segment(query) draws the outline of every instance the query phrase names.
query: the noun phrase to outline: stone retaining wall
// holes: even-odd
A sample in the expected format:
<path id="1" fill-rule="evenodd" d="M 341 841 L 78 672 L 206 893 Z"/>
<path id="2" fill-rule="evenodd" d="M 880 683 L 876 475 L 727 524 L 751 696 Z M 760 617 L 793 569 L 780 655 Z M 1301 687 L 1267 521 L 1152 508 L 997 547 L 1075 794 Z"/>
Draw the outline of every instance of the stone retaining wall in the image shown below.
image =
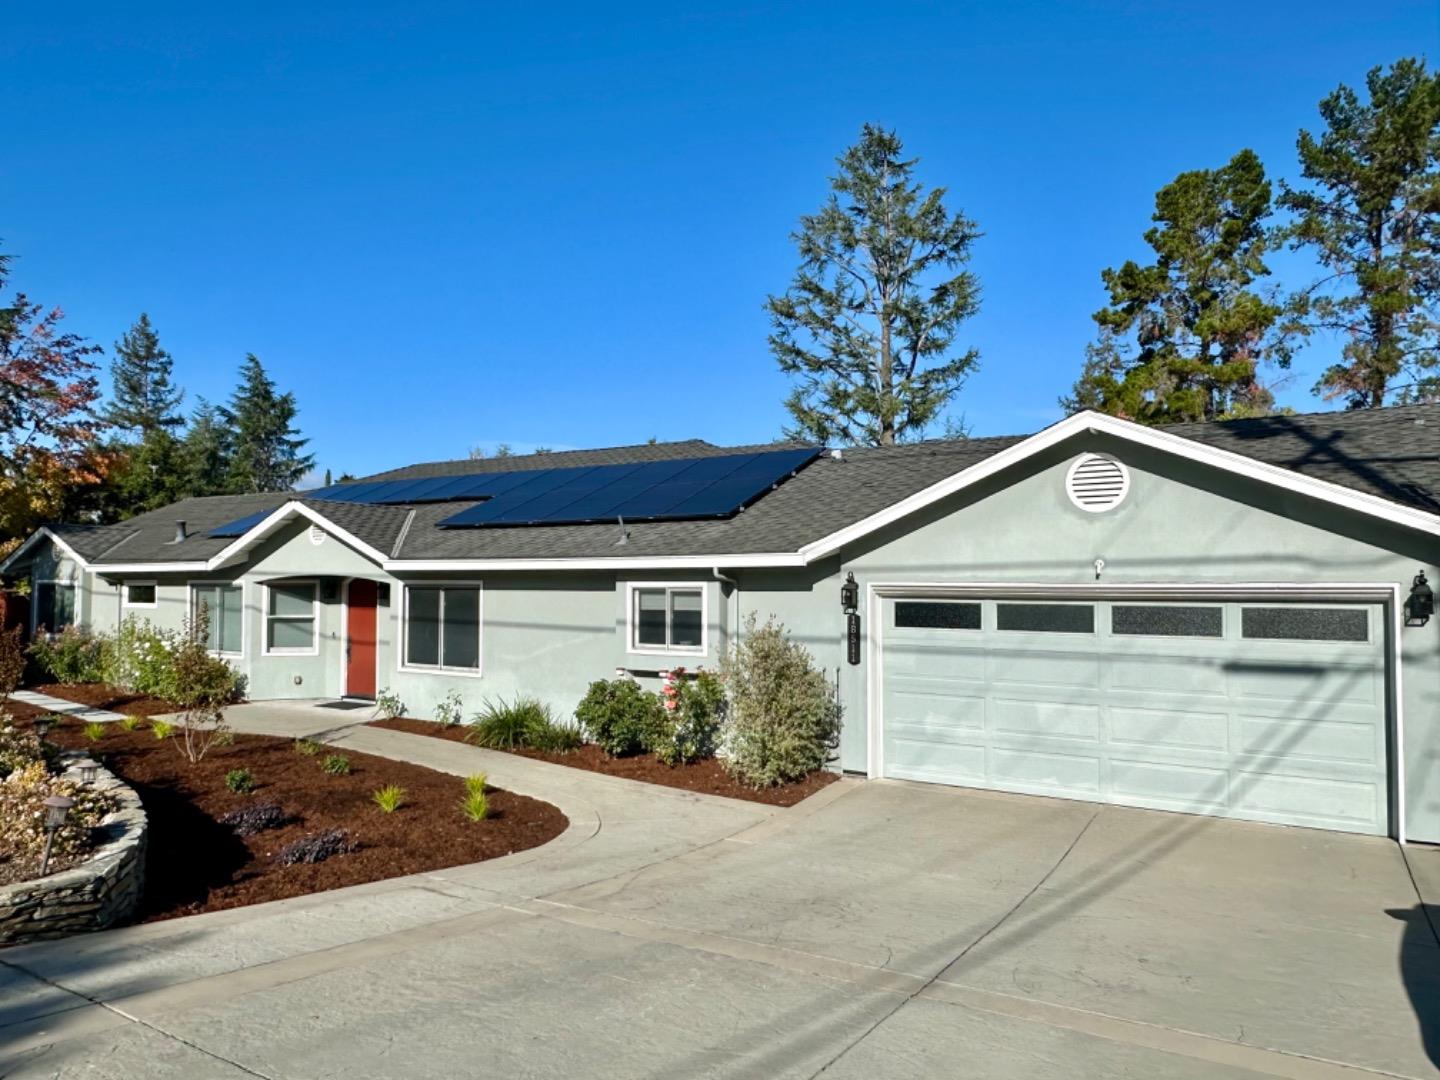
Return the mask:
<path id="1" fill-rule="evenodd" d="M 119 806 L 99 827 L 102 839 L 86 862 L 44 878 L 0 886 L 0 945 L 52 938 L 107 928 L 131 916 L 142 893 L 147 829 L 147 819 L 137 793 L 102 768 L 93 786 L 114 796 Z M 64 773 L 68 779 L 81 779 L 73 768 Z"/>

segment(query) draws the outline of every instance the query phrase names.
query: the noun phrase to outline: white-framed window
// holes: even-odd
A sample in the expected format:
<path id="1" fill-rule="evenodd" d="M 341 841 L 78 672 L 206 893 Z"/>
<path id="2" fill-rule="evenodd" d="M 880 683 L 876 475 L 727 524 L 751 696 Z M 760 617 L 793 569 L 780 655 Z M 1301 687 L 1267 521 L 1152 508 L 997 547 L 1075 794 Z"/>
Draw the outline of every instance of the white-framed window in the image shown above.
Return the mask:
<path id="1" fill-rule="evenodd" d="M 32 629 L 38 631 L 41 627 L 50 632 L 57 632 L 74 623 L 76 619 L 77 591 L 75 583 L 71 581 L 43 580 L 33 582 Z"/>
<path id="2" fill-rule="evenodd" d="M 240 657 L 244 655 L 244 624 L 243 585 L 238 582 L 194 582 L 190 591 L 190 612 L 193 620 L 203 607 L 208 619 L 206 644 L 211 651 L 223 656 Z"/>
<path id="3" fill-rule="evenodd" d="M 318 651 L 318 589 L 314 581 L 285 581 L 265 583 L 265 631 L 262 651 L 267 655 L 315 655 Z"/>
<path id="4" fill-rule="evenodd" d="M 122 603 L 125 608 L 155 608 L 157 604 L 157 583 L 153 581 L 125 581 L 122 585 Z"/>
<path id="5" fill-rule="evenodd" d="M 704 654 L 706 650 L 706 587 L 704 583 L 683 582 L 679 583 L 631 583 L 628 587 L 629 652 L 640 653 Z"/>
<path id="6" fill-rule="evenodd" d="M 403 644 L 403 668 L 424 671 L 441 671 L 474 676 L 481 675 L 483 603 L 482 587 L 478 582 L 406 585 L 404 592 Z"/>

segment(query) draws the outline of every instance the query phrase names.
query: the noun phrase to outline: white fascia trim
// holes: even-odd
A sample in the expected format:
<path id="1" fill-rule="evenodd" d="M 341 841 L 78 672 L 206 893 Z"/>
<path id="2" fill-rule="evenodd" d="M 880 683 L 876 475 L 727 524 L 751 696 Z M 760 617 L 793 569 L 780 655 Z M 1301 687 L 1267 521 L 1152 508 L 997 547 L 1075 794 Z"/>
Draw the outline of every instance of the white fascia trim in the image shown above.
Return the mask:
<path id="1" fill-rule="evenodd" d="M 710 570 L 718 565 L 728 568 L 764 567 L 802 567 L 807 561 L 798 552 L 785 553 L 728 555 L 584 558 L 548 558 L 417 560 L 385 560 L 381 567 L 388 572 L 425 572 L 587 570 Z"/>
<path id="2" fill-rule="evenodd" d="M 994 475 L 1082 432 L 1109 435 L 1289 490 L 1368 515 L 1434 535 L 1440 535 L 1440 516 L 1406 507 L 1389 500 L 1304 475 L 1233 452 L 1201 444 L 1183 437 L 1088 410 L 1070 417 L 867 518 L 800 548 L 807 563 L 832 553 L 866 535 Z"/>
<path id="3" fill-rule="evenodd" d="M 1015 598 L 1054 597 L 1084 599 L 1114 598 L 1135 599 L 1263 599 L 1271 596 L 1306 600 L 1390 600 L 1397 588 L 1392 582 L 1240 582 L 1056 583 L 906 581 L 875 581 L 868 586 L 876 595 L 889 598 L 982 595 L 987 598 Z"/>
<path id="4" fill-rule="evenodd" d="M 69 545 L 48 527 L 41 527 L 5 558 L 0 564 L 0 573 L 6 572 L 13 561 L 43 539 L 47 539 L 58 547 L 83 570 L 91 570 L 91 564 L 82 557 Z"/>

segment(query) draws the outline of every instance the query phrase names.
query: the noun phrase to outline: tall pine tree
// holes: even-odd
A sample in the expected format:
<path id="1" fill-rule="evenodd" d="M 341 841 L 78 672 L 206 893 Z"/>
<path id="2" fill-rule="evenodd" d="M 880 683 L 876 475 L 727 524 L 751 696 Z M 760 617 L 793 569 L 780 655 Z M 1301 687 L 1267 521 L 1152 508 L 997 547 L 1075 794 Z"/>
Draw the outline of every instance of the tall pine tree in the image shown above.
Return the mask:
<path id="1" fill-rule="evenodd" d="M 974 275 L 962 269 L 979 234 L 974 223 L 944 206 L 945 188 L 925 189 L 913 179 L 916 158 L 904 159 L 899 137 L 867 123 L 857 144 L 838 159 L 839 172 L 831 181 L 832 195 L 818 214 L 804 216 L 794 236 L 802 261 L 788 292 L 766 301 L 773 328 L 768 341 L 782 371 L 798 381 L 785 404 L 794 421 L 786 435 L 821 442 L 885 445 L 920 437 L 940 416 L 978 363 L 977 351 L 951 352 L 960 324 L 979 310 L 979 287 Z"/>
<path id="2" fill-rule="evenodd" d="M 1297 143 L 1303 175 L 1312 187 L 1299 191 L 1283 185 L 1279 203 L 1295 216 L 1287 232 L 1294 246 L 1313 251 L 1326 275 L 1296 299 L 1312 328 L 1331 331 L 1346 339 L 1341 361 L 1327 368 L 1314 391 L 1329 399 L 1344 399 L 1351 408 L 1382 407 L 1392 395 L 1407 401 L 1440 397 L 1440 381 L 1432 371 L 1440 361 L 1440 75 L 1429 75 L 1422 60 L 1405 58 L 1386 71 L 1376 67 L 1367 74 L 1368 102 L 1343 84 L 1319 104 L 1325 128 L 1318 139 L 1302 129 Z"/>
<path id="3" fill-rule="evenodd" d="M 1087 407 L 1152 425 L 1268 412 L 1274 400 L 1256 373 L 1265 361 L 1289 367 L 1292 340 L 1281 303 L 1252 287 L 1268 273 L 1266 220 L 1271 211 L 1271 188 L 1259 158 L 1245 149 L 1222 168 L 1184 172 L 1157 193 L 1153 226 L 1143 236 L 1155 253 L 1155 262 L 1142 266 L 1132 261 L 1101 273 L 1111 304 L 1093 316 L 1101 330 L 1071 395 L 1060 403 L 1071 412 Z"/>
<path id="4" fill-rule="evenodd" d="M 166 430 L 183 426 L 184 420 L 178 411 L 184 392 L 172 383 L 173 359 L 160 345 L 158 336 L 147 315 L 143 313 L 116 345 L 111 370 L 113 385 L 112 400 L 104 412 L 104 421 L 122 432 L 131 432 L 141 440 L 158 430 Z"/>
<path id="5" fill-rule="evenodd" d="M 230 492 L 230 441 L 221 410 L 203 398 L 199 399 L 182 444 L 181 459 L 186 494 L 192 496 L 206 496 Z"/>
<path id="6" fill-rule="evenodd" d="M 314 466 L 314 456 L 302 453 L 308 439 L 298 437 L 298 430 L 293 426 L 298 410 L 293 393 L 277 394 L 275 385 L 256 356 L 249 354 L 241 368 L 241 381 L 228 407 L 221 410 L 223 421 L 228 426 L 231 449 L 229 479 L 231 489 L 238 492 L 289 491 Z"/>

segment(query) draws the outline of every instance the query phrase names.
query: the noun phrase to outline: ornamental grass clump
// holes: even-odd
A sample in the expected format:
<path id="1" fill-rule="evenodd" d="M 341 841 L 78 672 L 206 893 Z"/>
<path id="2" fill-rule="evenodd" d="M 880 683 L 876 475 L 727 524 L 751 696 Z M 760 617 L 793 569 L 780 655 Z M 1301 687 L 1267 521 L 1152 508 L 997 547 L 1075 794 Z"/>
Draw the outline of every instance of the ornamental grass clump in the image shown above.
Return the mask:
<path id="1" fill-rule="evenodd" d="M 486 700 L 481 710 L 469 725 L 465 740 L 483 748 L 507 750 L 526 747 L 552 752 L 567 752 L 576 748 L 581 740 L 578 730 L 555 719 L 549 706 L 532 697 L 519 696 L 512 703 L 500 698 L 493 702 Z"/>
<path id="2" fill-rule="evenodd" d="M 304 756 L 316 756 L 323 748 L 323 744 L 315 740 L 307 738 L 296 739 L 293 745 L 293 749 L 298 753 Z"/>
<path id="3" fill-rule="evenodd" d="M 150 725 L 150 730 L 154 738 L 158 741 L 162 741 L 172 738 L 175 732 L 175 725 L 169 722 L 161 720 L 153 720 Z"/>
<path id="4" fill-rule="evenodd" d="M 389 784 L 372 792 L 371 800 L 382 812 L 388 814 L 393 813 L 405 804 L 407 793 L 405 788 L 395 784 Z"/>
<path id="5" fill-rule="evenodd" d="M 108 731 L 107 724 L 97 721 L 93 721 L 84 725 L 82 732 L 84 736 L 89 742 L 94 743 L 99 741 L 105 737 Z"/>
<path id="6" fill-rule="evenodd" d="M 589 739 L 597 744 L 611 757 L 627 756 L 651 750 L 664 736 L 670 724 L 659 695 L 642 689 L 632 678 L 593 681 L 575 712 L 576 721 Z"/>
<path id="7" fill-rule="evenodd" d="M 730 711 L 722 735 L 721 756 L 727 769 L 740 780 L 757 788 L 795 781 L 824 766 L 839 741 L 841 710 L 835 691 L 806 648 L 793 640 L 773 617 L 757 629 L 754 614 L 749 615 L 742 638 L 728 651 L 721 666 Z"/>
<path id="8" fill-rule="evenodd" d="M 133 732 L 140 727 L 142 722 L 140 717 L 131 715 L 126 715 L 118 723 L 122 730 L 129 732 Z"/>
<path id="9" fill-rule="evenodd" d="M 325 755 L 320 764 L 321 769 L 327 774 L 333 776 L 349 775 L 352 767 L 347 756 L 338 754 Z"/>
<path id="10" fill-rule="evenodd" d="M 469 776 L 464 781 L 465 793 L 460 802 L 460 808 L 463 815 L 469 820 L 477 823 L 484 820 L 488 815 L 488 797 L 486 793 L 486 775 L 482 773 Z"/>

